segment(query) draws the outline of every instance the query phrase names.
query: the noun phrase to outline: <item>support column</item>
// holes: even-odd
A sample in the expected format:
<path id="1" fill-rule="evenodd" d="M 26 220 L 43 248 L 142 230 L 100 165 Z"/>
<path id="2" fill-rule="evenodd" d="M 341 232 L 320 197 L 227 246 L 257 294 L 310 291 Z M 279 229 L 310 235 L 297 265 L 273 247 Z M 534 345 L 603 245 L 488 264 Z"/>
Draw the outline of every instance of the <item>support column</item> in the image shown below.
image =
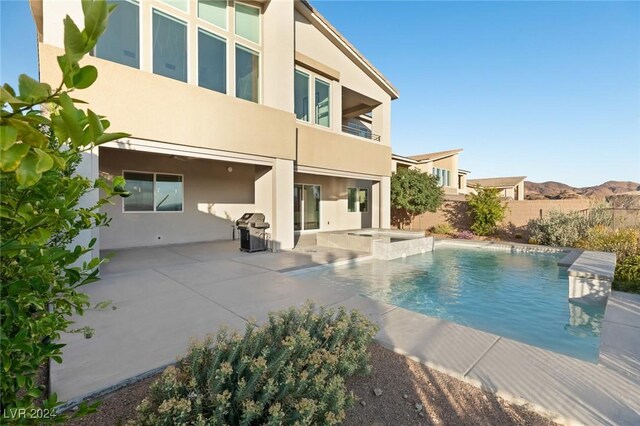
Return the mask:
<path id="1" fill-rule="evenodd" d="M 88 262 L 95 257 L 99 257 L 99 229 L 94 227 L 92 229 L 81 231 L 71 244 L 71 248 L 77 245 L 84 247 L 88 247 L 93 238 L 97 239 L 92 249 L 78 260 L 77 265 L 81 265 L 84 262 Z M 99 177 L 99 148 L 95 147 L 89 152 L 82 153 L 82 159 L 77 168 L 76 173 L 81 176 L 88 178 L 93 182 Z M 79 208 L 89 208 L 97 204 L 100 197 L 100 191 L 97 189 L 92 189 L 79 200 Z"/>
<path id="2" fill-rule="evenodd" d="M 390 176 L 385 176 L 381 178 L 380 185 L 380 228 L 387 229 L 391 228 L 391 217 L 390 194 Z"/>
<path id="3" fill-rule="evenodd" d="M 294 172 L 293 160 L 276 159 L 273 166 L 272 172 L 273 176 L 272 183 L 273 204 L 272 241 L 272 250 L 275 251 L 291 249 L 294 247 L 293 208 Z"/>
<path id="4" fill-rule="evenodd" d="M 380 211 L 381 203 L 380 205 L 381 195 L 381 183 L 378 181 L 372 181 L 371 202 L 371 228 L 380 228 Z"/>

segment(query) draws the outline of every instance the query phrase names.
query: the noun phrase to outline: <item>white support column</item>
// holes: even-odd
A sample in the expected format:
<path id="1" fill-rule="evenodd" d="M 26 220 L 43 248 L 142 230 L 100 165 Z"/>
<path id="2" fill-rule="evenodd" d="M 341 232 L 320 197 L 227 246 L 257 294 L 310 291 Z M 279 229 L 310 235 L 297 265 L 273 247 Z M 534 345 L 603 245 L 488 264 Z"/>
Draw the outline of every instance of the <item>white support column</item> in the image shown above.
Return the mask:
<path id="1" fill-rule="evenodd" d="M 272 192 L 273 196 L 272 247 L 273 251 L 292 249 L 294 245 L 293 212 L 294 167 L 292 160 L 276 159 L 273 166 Z"/>
<path id="2" fill-rule="evenodd" d="M 84 247 L 88 247 L 93 238 L 97 240 L 92 250 L 80 258 L 76 264 L 80 265 L 84 262 L 88 262 L 95 257 L 99 257 L 99 228 L 90 229 L 82 231 L 71 244 L 71 249 L 77 245 Z M 93 183 L 99 176 L 99 157 L 98 153 L 99 148 L 93 148 L 91 152 L 82 153 L 82 160 L 76 169 L 76 173 L 91 180 Z M 99 201 L 100 193 L 98 189 L 92 189 L 79 200 L 79 207 L 84 208 L 88 208 L 95 205 Z"/>
<path id="3" fill-rule="evenodd" d="M 380 211 L 381 203 L 380 205 L 381 195 L 381 183 L 378 181 L 372 181 L 371 202 L 371 228 L 380 228 Z"/>
<path id="4" fill-rule="evenodd" d="M 387 229 L 391 228 L 391 217 L 390 194 L 390 176 L 385 176 L 381 178 L 380 185 L 380 228 Z"/>

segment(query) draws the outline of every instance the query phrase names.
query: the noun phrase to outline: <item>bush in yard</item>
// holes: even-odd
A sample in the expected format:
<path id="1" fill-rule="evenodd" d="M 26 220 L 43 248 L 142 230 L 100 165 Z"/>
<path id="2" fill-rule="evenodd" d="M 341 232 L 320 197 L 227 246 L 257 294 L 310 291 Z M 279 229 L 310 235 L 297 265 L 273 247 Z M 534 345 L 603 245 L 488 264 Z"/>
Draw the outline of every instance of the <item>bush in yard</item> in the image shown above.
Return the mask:
<path id="1" fill-rule="evenodd" d="M 602 251 L 616 253 L 617 259 L 614 281 L 614 289 L 625 291 L 640 292 L 640 229 L 633 228 L 613 230 L 603 225 L 599 225 L 589 229 L 585 236 L 576 242 L 575 246 L 589 250 Z"/>
<path id="2" fill-rule="evenodd" d="M 468 211 L 471 221 L 471 231 L 477 235 L 488 235 L 495 232 L 499 223 L 504 219 L 507 207 L 506 203 L 503 202 L 500 197 L 500 190 L 496 188 L 475 187 L 476 193 L 469 194 L 466 198 L 468 203 Z"/>
<path id="3" fill-rule="evenodd" d="M 69 329 L 71 315 L 81 313 L 89 306 L 88 297 L 79 291 L 82 286 L 96 280 L 97 268 L 101 262 L 97 257 L 87 262 L 80 261 L 89 252 L 95 241 L 85 247 L 72 244 L 81 231 L 106 224 L 109 220 L 97 210 L 111 195 L 126 195 L 123 178 L 115 178 L 112 185 L 101 181 L 94 182 L 73 173 L 83 154 L 101 143 L 127 136 L 120 133 L 104 133 L 110 122 L 91 111 L 78 109 L 70 95 L 72 91 L 89 87 L 97 79 L 97 70 L 91 66 L 80 66 L 78 61 L 94 48 L 98 38 L 105 30 L 111 7 L 103 1 L 83 0 L 85 27 L 82 32 L 68 16 L 64 21 L 65 53 L 58 58 L 63 80 L 56 89 L 24 75 L 19 76 L 18 93 L 6 83 L 2 86 L 0 96 L 2 107 L 0 119 L 0 184 L 1 188 L 0 217 L 2 221 L 0 247 L 0 299 L 1 329 L 0 340 L 2 369 L 0 408 L 4 419 L 16 423 L 42 423 L 48 420 L 27 418 L 37 404 L 51 413 L 59 404 L 55 394 L 46 397 L 36 379 L 39 369 L 51 359 L 61 363 L 61 344 L 57 343 L 60 333 Z M 106 197 L 93 206 L 80 206 L 80 199 L 95 186 L 104 189 Z M 26 415 L 18 414 L 17 408 L 26 409 Z M 63 421 L 62 415 L 50 420 Z M 81 414 L 87 410 L 85 406 L 76 413 Z"/>
<path id="4" fill-rule="evenodd" d="M 471 231 L 465 230 L 463 230 L 459 232 L 454 236 L 458 239 L 465 239 L 469 240 L 474 238 L 475 236 Z"/>
<path id="5" fill-rule="evenodd" d="M 455 228 L 448 223 L 444 222 L 446 223 L 440 223 L 433 227 L 433 233 L 437 234 L 448 235 L 452 235 L 456 232 Z"/>
<path id="6" fill-rule="evenodd" d="M 417 169 L 400 167 L 391 177 L 391 206 L 394 210 L 394 221 L 399 227 L 404 228 L 407 224 L 411 224 L 414 218 L 419 215 L 428 211 L 435 212 L 443 203 L 444 192 L 439 184 L 436 176 L 421 172 Z"/>
<path id="7" fill-rule="evenodd" d="M 596 206 L 587 215 L 580 212 L 573 212 L 565 213 L 558 211 L 551 211 L 542 218 L 530 220 L 527 225 L 527 229 L 531 240 L 537 244 L 554 246 L 571 247 L 575 245 L 577 241 L 586 235 L 590 228 L 600 225 L 607 225 L 611 222 L 611 217 L 605 206 Z"/>
<path id="8" fill-rule="evenodd" d="M 167 368 L 162 375 L 150 388 L 150 394 L 137 408 L 137 418 L 131 423 L 136 425 L 215 424 L 245 425 L 254 424 L 337 424 L 343 421 L 346 409 L 354 402 L 354 396 L 346 391 L 345 379 L 355 374 L 369 372 L 369 347 L 377 327 L 356 311 L 348 313 L 343 309 L 336 311 L 318 309 L 309 304 L 300 310 L 292 309 L 270 315 L 268 323 L 260 329 L 250 323 L 243 335 L 221 332 L 215 337 L 193 345 L 186 356 L 174 366 Z"/>

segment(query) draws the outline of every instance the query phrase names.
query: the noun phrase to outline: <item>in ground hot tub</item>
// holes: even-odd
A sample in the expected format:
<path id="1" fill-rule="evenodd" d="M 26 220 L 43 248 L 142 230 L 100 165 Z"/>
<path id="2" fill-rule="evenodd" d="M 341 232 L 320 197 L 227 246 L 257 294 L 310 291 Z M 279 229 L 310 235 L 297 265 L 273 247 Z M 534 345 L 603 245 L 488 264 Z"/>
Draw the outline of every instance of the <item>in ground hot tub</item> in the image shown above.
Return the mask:
<path id="1" fill-rule="evenodd" d="M 433 237 L 425 237 L 424 231 L 408 231 L 389 229 L 372 229 L 364 229 L 337 231 L 318 233 L 316 237 L 318 246 L 368 252 L 373 254 L 377 258 L 387 260 L 419 254 L 432 251 L 434 242 Z"/>

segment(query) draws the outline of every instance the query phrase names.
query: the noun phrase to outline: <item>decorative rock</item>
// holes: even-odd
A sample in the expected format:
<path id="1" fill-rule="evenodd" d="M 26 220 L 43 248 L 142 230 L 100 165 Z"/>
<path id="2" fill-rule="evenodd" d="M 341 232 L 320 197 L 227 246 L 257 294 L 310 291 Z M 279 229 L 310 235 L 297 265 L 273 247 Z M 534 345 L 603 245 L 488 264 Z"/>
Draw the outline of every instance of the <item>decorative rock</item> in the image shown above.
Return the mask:
<path id="1" fill-rule="evenodd" d="M 423 405 L 419 403 L 417 403 L 416 402 L 415 407 L 418 412 L 421 412 L 423 409 Z"/>
<path id="2" fill-rule="evenodd" d="M 366 406 L 367 405 L 366 402 L 367 401 L 361 400 L 360 402 L 362 406 Z"/>
<path id="3" fill-rule="evenodd" d="M 408 399 L 410 397 L 406 394 L 404 394 L 403 397 L 404 399 Z"/>
<path id="4" fill-rule="evenodd" d="M 378 388 L 374 388 L 373 391 L 375 395 L 376 396 L 378 397 L 382 395 L 383 392 L 382 389 Z"/>

